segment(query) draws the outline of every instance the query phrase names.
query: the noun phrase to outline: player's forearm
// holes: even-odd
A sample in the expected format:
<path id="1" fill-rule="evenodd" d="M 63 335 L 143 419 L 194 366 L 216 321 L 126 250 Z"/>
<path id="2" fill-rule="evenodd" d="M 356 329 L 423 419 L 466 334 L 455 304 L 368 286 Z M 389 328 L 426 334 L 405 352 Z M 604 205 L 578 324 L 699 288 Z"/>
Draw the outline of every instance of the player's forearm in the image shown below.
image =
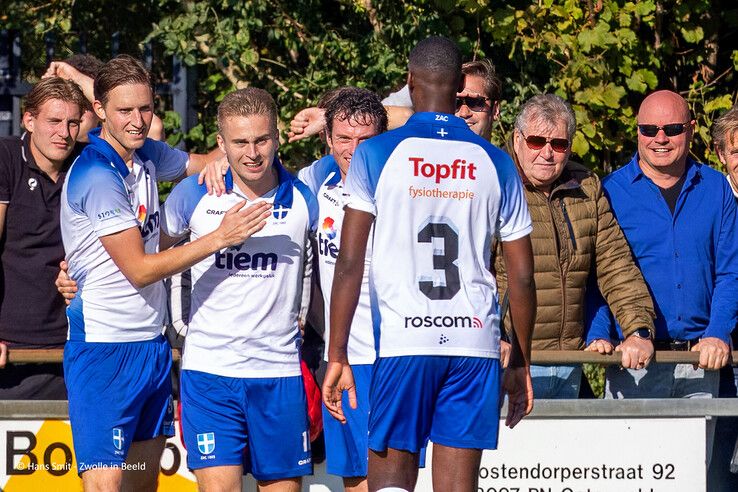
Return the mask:
<path id="1" fill-rule="evenodd" d="M 509 308 L 515 335 L 512 345 L 509 367 L 519 367 L 530 365 L 531 344 L 537 305 L 534 279 L 532 273 L 529 277 L 523 278 L 510 279 L 508 289 L 510 304 Z"/>
<path id="2" fill-rule="evenodd" d="M 507 268 L 509 307 L 515 335 L 512 345 L 509 367 L 520 367 L 530 365 L 530 349 L 533 329 L 535 321 L 537 303 L 534 276 L 534 265 L 530 235 L 519 239 L 502 244 L 504 260 Z"/>
<path id="3" fill-rule="evenodd" d="M 359 298 L 363 273 L 364 262 L 351 261 L 345 257 L 343 262 L 340 253 L 335 272 L 334 280 L 331 294 L 330 333 L 329 349 L 328 353 L 330 362 L 336 362 L 347 363 L 347 348 L 351 323 Z"/>
<path id="4" fill-rule="evenodd" d="M 217 147 L 206 154 L 200 154 L 190 153 L 189 156 L 190 160 L 186 172 L 187 176 L 198 174 L 204 169 L 206 165 L 226 155 Z"/>
<path id="5" fill-rule="evenodd" d="M 331 298 L 329 361 L 347 363 L 347 347 L 351 322 L 359 299 L 364 270 L 367 242 L 374 216 L 368 213 L 353 209 L 349 206 L 345 208 L 339 252 L 335 269 Z"/>
<path id="6" fill-rule="evenodd" d="M 411 108 L 396 106 L 386 106 L 385 109 L 387 111 L 388 119 L 388 128 L 389 130 L 398 128 L 404 125 L 407 121 L 414 113 L 413 109 Z"/>
<path id="7" fill-rule="evenodd" d="M 140 257 L 139 266 L 123 272 L 131 283 L 138 289 L 154 283 L 181 272 L 226 246 L 220 238 L 213 232 L 194 241 L 177 248 L 165 250 L 156 254 L 145 254 Z"/>

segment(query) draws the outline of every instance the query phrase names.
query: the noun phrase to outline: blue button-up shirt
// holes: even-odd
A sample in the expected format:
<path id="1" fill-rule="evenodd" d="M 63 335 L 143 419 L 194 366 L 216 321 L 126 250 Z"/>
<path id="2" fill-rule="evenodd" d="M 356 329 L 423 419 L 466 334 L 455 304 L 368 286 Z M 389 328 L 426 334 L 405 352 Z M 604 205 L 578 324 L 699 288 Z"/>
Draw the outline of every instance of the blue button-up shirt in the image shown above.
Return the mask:
<path id="1" fill-rule="evenodd" d="M 603 180 L 603 185 L 617 219 L 632 250 L 636 263 L 642 272 L 654 300 L 657 317 L 655 321 L 656 339 L 691 340 L 704 337 L 717 337 L 729 344 L 730 334 L 738 320 L 738 238 L 736 234 L 737 207 L 733 194 L 723 175 L 707 166 L 689 159 L 687 163 L 685 181 L 677 201 L 673 216 L 660 190 L 642 171 L 637 153 L 629 163 Z M 588 335 L 588 342 L 598 338 L 610 338 L 614 321 L 601 297 L 595 293 L 588 301 L 596 307 Z"/>

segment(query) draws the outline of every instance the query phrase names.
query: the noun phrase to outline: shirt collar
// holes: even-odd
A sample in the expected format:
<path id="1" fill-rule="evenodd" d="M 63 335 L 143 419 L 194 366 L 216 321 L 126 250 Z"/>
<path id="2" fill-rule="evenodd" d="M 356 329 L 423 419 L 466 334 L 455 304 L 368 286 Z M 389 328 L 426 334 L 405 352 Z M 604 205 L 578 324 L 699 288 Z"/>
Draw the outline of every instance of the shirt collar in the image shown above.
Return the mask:
<path id="1" fill-rule="evenodd" d="M 274 200 L 274 207 L 281 206 L 287 208 L 291 208 L 293 199 L 293 182 L 295 178 L 285 169 L 275 154 L 273 165 L 277 171 L 278 183 L 276 194 Z M 227 193 L 233 192 L 234 187 L 233 176 L 230 166 L 225 175 L 224 179 Z"/>
<path id="2" fill-rule="evenodd" d="M 625 172 L 631 183 L 646 177 L 641 168 L 639 162 L 639 154 L 636 152 L 630 162 L 626 166 Z M 685 173 L 685 182 L 691 182 L 696 177 L 701 175 L 701 168 L 704 165 L 688 157 L 686 162 Z"/>
<path id="3" fill-rule="evenodd" d="M 111 163 L 121 175 L 124 179 L 130 174 L 130 170 L 126 164 L 114 148 L 106 141 L 99 136 L 101 132 L 101 126 L 92 130 L 88 133 L 89 137 L 89 146 L 91 147 L 108 159 Z"/>
<path id="4" fill-rule="evenodd" d="M 451 114 L 436 112 L 418 112 L 420 113 L 415 113 L 408 119 L 407 124 L 437 124 L 441 123 L 463 128 L 468 128 L 468 126 L 463 119 Z"/>
<path id="5" fill-rule="evenodd" d="M 24 132 L 21 137 L 22 145 L 21 149 L 21 153 L 22 159 L 26 165 L 30 168 L 40 171 L 40 169 L 35 161 L 35 160 L 30 148 L 30 132 Z"/>
<path id="6" fill-rule="evenodd" d="M 728 182 L 735 197 L 738 198 L 738 187 L 733 181 L 730 175 L 726 175 L 726 178 Z"/>
<path id="7" fill-rule="evenodd" d="M 340 168 L 335 159 L 333 155 L 329 154 L 321 158 L 318 162 L 326 166 L 326 172 L 323 185 L 324 184 L 328 186 L 335 186 L 341 184 L 341 172 Z M 330 178 L 327 177 L 330 175 Z"/>

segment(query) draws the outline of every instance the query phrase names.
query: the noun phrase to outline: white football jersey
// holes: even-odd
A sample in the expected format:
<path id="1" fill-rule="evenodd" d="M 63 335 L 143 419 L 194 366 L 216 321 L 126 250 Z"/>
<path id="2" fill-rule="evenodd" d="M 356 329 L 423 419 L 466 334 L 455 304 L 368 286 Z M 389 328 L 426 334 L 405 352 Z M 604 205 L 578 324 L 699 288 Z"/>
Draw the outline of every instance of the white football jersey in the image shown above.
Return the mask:
<path id="1" fill-rule="evenodd" d="M 309 234 L 317 218 L 315 198 L 306 186 L 291 175 L 275 160 L 279 178 L 279 186 L 255 201 L 273 202 L 273 213 L 264 228 L 241 244 L 215 253 L 191 267 L 192 289 L 190 303 L 189 325 L 184 347 L 182 368 L 229 377 L 287 377 L 300 375 L 299 352 L 301 341 L 298 323 L 305 279 L 310 279 L 311 252 Z M 193 241 L 217 229 L 226 211 L 247 197 L 234 184 L 230 168 L 225 178 L 228 193 L 221 196 L 208 195 L 204 185 L 198 185 L 196 176 L 184 180 L 174 188 L 163 207 L 162 231 L 175 237 L 190 233 Z"/>
<path id="2" fill-rule="evenodd" d="M 500 337 L 497 286 L 490 270 L 491 242 L 496 235 L 503 241 L 512 241 L 529 234 L 532 228 L 520 178 L 509 156 L 471 131 L 462 119 L 443 113 L 415 113 L 403 127 L 377 136 L 359 145 L 352 158 L 346 181 L 349 207 L 375 215 L 370 277 L 374 328 L 379 331 L 379 356 L 440 355 L 498 358 Z"/>
<path id="3" fill-rule="evenodd" d="M 61 207 L 61 230 L 70 277 L 78 283 L 78 293 L 67 310 L 69 322 L 68 340 L 95 342 L 125 342 L 149 340 L 161 334 L 166 310 L 166 294 L 162 281 L 140 289 L 134 287 L 118 268 L 98 238 L 135 227 L 140 230 L 146 254 L 158 252 L 160 216 L 157 181 L 170 181 L 184 175 L 188 162 L 188 154 L 157 141 L 147 139 L 143 147 L 134 153 L 133 166 L 130 170 L 110 144 L 98 137 L 100 129 L 90 131 L 90 143 L 71 166 L 62 190 Z"/>
<path id="4" fill-rule="evenodd" d="M 316 236 L 320 283 L 324 301 L 325 323 L 324 339 L 328 342 L 330 335 L 330 300 L 336 261 L 339 251 L 342 223 L 347 195 L 345 193 L 338 165 L 331 154 L 318 160 L 298 173 L 298 177 L 310 188 L 317 198 L 319 212 Z M 367 251 L 359 301 L 352 321 L 348 347 L 348 359 L 350 364 L 372 364 L 376 358 L 369 292 L 369 271 L 371 248 L 369 244 Z M 328 345 L 326 342 L 324 359 L 328 361 Z"/>

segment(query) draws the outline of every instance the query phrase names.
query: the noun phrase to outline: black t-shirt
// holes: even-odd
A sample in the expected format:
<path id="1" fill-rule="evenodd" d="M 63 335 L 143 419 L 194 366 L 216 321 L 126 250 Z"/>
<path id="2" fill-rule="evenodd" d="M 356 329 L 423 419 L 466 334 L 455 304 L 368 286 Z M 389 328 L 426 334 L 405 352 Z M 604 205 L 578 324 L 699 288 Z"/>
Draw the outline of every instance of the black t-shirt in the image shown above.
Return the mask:
<path id="1" fill-rule="evenodd" d="M 64 301 L 54 284 L 64 254 L 59 223 L 61 191 L 66 170 L 84 146 L 77 145 L 56 182 L 38 168 L 29 148 L 29 134 L 20 137 L 0 138 L 0 203 L 8 203 L 3 235 L 0 245 L 0 340 L 28 346 L 48 346 L 61 345 L 66 341 L 67 325 Z"/>
<path id="2" fill-rule="evenodd" d="M 683 187 L 686 177 L 686 171 L 675 184 L 669 188 L 664 188 L 658 187 L 662 195 L 670 209 L 672 215 L 674 214 L 677 201 Z"/>

